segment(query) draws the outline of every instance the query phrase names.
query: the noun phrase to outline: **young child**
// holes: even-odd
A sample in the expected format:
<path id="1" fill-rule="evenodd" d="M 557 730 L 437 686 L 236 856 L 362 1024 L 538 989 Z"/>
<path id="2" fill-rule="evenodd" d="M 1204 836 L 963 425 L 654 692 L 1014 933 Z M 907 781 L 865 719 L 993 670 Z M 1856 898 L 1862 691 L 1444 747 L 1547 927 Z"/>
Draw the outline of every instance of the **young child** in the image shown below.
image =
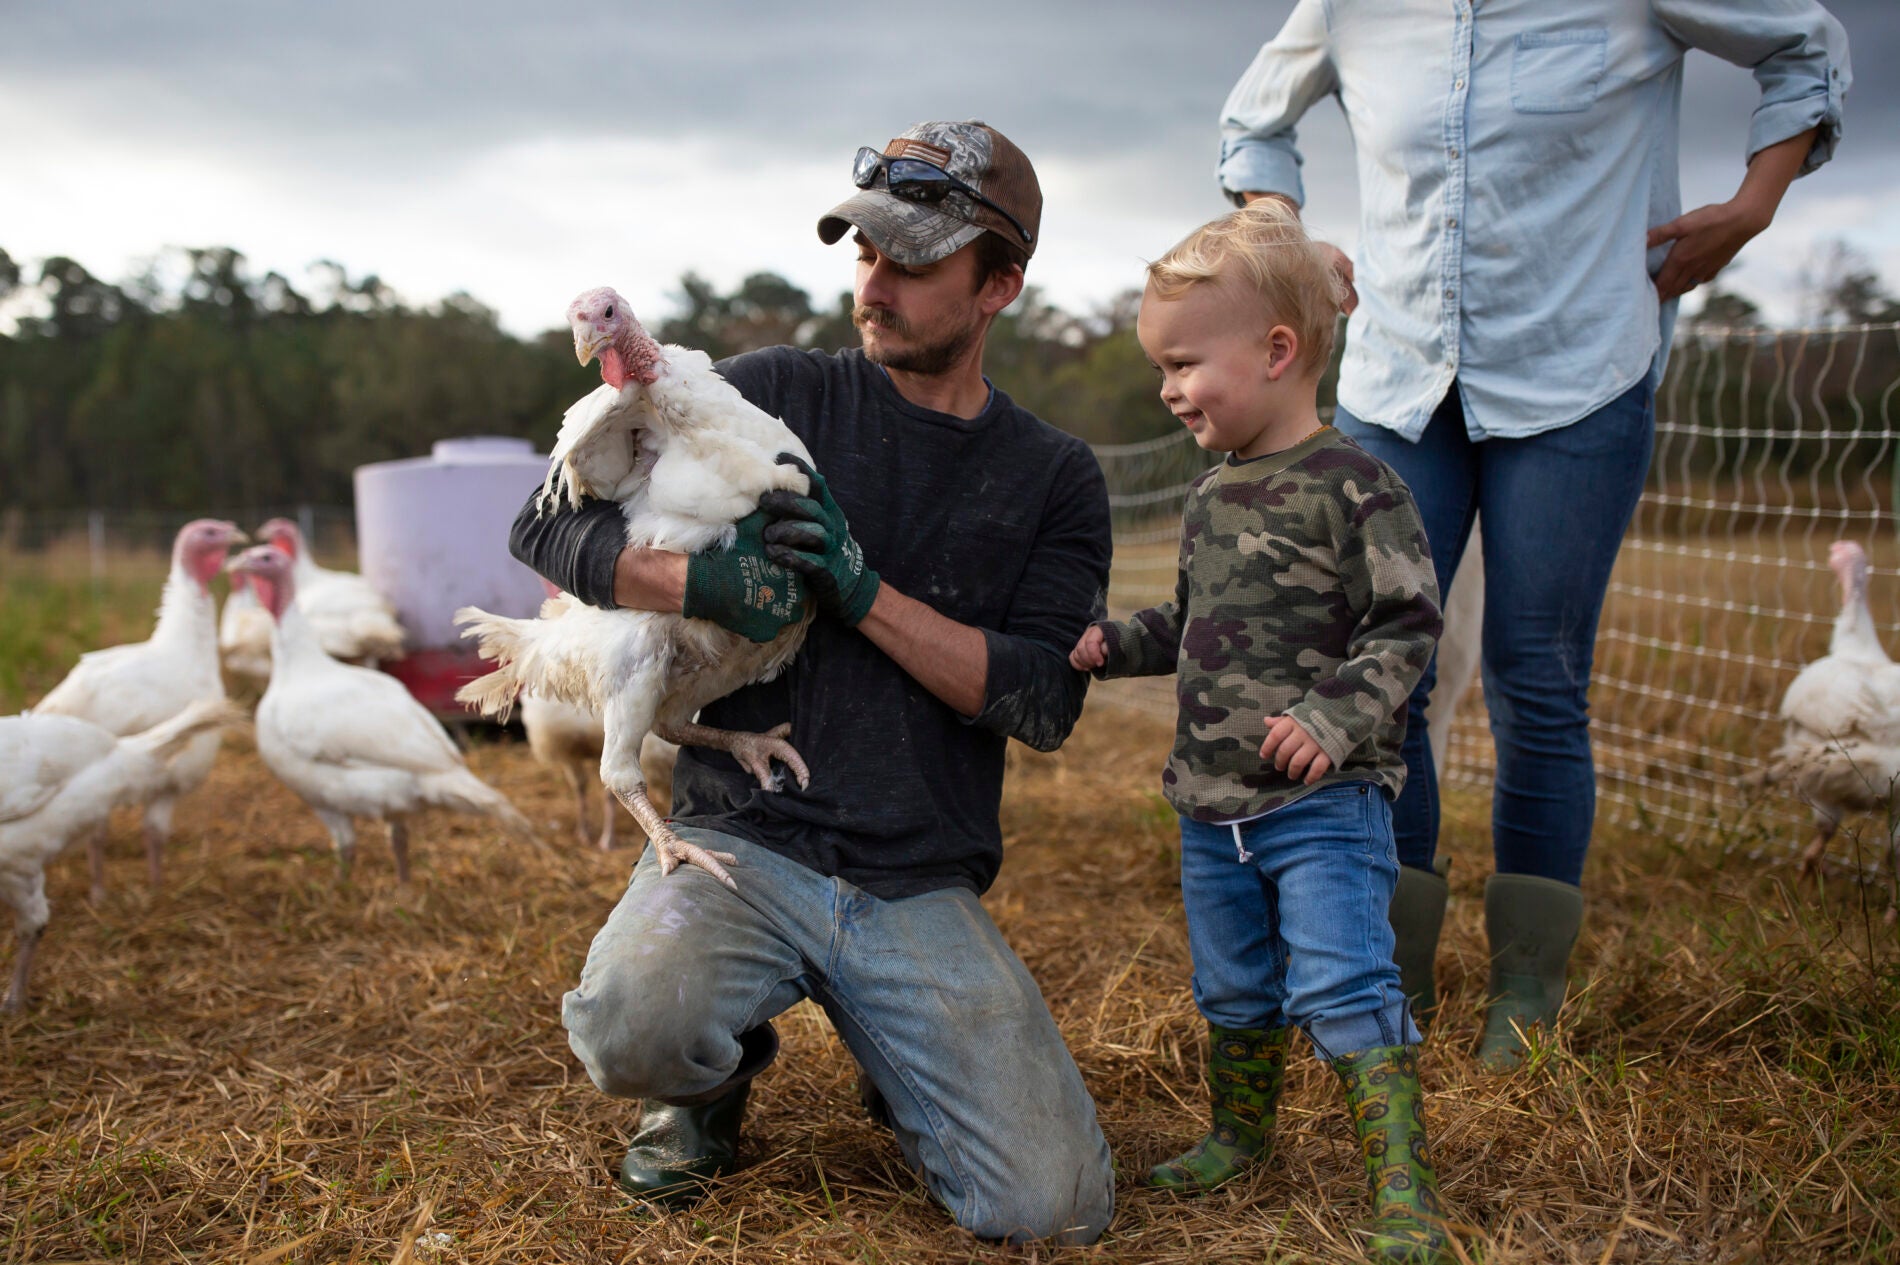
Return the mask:
<path id="1" fill-rule="evenodd" d="M 1071 664 L 1105 678 L 1176 673 L 1180 717 L 1163 789 L 1182 817 L 1182 877 L 1197 1006 L 1210 1024 L 1209 1080 L 1214 1128 L 1196 1147 L 1151 1171 L 1150 1184 L 1196 1194 L 1218 1186 L 1268 1154 L 1291 1030 L 1299 1026 L 1341 1079 L 1372 1187 L 1371 1253 L 1392 1260 L 1436 1260 L 1446 1243 L 1434 1172 L 1427 1157 L 1416 1056 L 1419 1037 L 1400 987 L 1387 911 L 1399 875 L 1389 809 L 1403 782 L 1404 704 L 1433 652 L 1442 621 L 1425 535 L 1410 491 L 1388 467 L 1318 420 L 1315 389 L 1329 358 L 1344 287 L 1289 207 L 1268 198 L 1202 227 L 1150 266 L 1136 334 L 1161 376 L 1161 398 L 1203 447 L 1229 456 L 1192 485 L 1185 502 L 1175 599 L 1122 620 L 1091 625 L 1071 651 Z"/>

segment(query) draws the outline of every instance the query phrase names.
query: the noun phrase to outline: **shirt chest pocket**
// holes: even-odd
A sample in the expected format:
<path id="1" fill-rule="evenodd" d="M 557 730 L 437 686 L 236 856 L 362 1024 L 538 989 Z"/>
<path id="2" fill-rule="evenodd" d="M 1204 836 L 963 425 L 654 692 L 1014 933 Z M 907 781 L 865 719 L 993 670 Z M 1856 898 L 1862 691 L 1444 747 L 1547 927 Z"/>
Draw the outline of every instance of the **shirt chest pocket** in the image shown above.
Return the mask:
<path id="1" fill-rule="evenodd" d="M 1511 79 L 1512 106 L 1518 113 L 1541 114 L 1577 113 L 1587 110 L 1594 103 L 1607 61 L 1607 28 L 1595 27 L 1543 32 L 1527 32 L 1517 36 L 1513 57 Z"/>

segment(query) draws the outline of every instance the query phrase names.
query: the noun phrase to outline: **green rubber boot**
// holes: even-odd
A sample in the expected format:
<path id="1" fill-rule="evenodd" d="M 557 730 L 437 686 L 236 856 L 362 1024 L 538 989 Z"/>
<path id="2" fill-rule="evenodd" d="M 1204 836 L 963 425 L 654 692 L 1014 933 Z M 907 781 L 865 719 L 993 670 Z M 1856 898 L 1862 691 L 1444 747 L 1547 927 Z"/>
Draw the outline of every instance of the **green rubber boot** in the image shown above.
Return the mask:
<path id="1" fill-rule="evenodd" d="M 1271 1029 L 1227 1029 L 1211 1024 L 1208 1075 L 1213 1127 L 1207 1136 L 1183 1154 L 1154 1167 L 1149 1173 L 1148 1185 L 1190 1195 L 1202 1194 L 1228 1181 L 1271 1153 L 1271 1136 L 1283 1080 L 1291 1027 Z"/>
<path id="2" fill-rule="evenodd" d="M 1421 1029 L 1427 1027 L 1436 1011 L 1435 960 L 1448 900 L 1448 883 L 1443 873 L 1400 866 L 1398 881 L 1388 912 L 1395 937 L 1394 959 L 1399 971 L 1402 990 L 1411 1002 L 1413 1016 Z M 1448 858 L 1441 858 L 1440 864 L 1448 869 Z"/>
<path id="3" fill-rule="evenodd" d="M 1428 1151 L 1415 1046 L 1387 1046 L 1349 1053 L 1331 1063 L 1343 1086 L 1351 1120 L 1360 1143 L 1371 1196 L 1373 1217 L 1357 1226 L 1367 1237 L 1369 1259 L 1427 1265 L 1451 1260 L 1444 1213 Z"/>
<path id="4" fill-rule="evenodd" d="M 621 1188 L 641 1201 L 674 1210 L 690 1207 L 705 1194 L 711 1182 L 736 1170 L 741 1127 L 752 1079 L 773 1060 L 779 1047 L 774 1030 L 767 1024 L 739 1036 L 745 1051 L 738 1070 L 719 1088 L 686 1101 L 648 1100 L 616 1178 Z"/>
<path id="5" fill-rule="evenodd" d="M 1495 874 L 1487 881 L 1485 896 L 1486 926 L 1492 953 L 1488 1010 L 1478 1058 L 1489 1071 L 1506 1072 L 1517 1068 L 1526 1053 L 1521 1033 L 1541 1025 L 1547 1030 L 1554 1026 L 1565 997 L 1567 964 L 1580 930 L 1584 908 L 1581 889 L 1568 883 L 1531 875 Z"/>

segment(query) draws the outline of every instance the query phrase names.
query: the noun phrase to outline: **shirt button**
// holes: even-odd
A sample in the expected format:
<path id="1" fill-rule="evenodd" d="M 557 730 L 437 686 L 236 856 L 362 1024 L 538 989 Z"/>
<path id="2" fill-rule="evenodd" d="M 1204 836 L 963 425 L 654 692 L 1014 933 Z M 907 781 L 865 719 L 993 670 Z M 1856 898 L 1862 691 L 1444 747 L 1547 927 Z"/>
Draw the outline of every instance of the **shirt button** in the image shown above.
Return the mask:
<path id="1" fill-rule="evenodd" d="M 1460 90 L 1464 90 L 1465 82 L 1462 78 L 1455 81 L 1455 89 Z"/>
<path id="2" fill-rule="evenodd" d="M 1448 300 L 1455 298 L 1455 292 L 1453 288 L 1448 287 L 1444 292 L 1444 297 Z"/>
<path id="3" fill-rule="evenodd" d="M 1448 149 L 1448 156 L 1455 159 L 1459 156 L 1459 151 L 1455 146 Z"/>
<path id="4" fill-rule="evenodd" d="M 1455 228 L 1458 223 L 1456 216 L 1450 216 L 1447 221 L 1448 226 Z"/>

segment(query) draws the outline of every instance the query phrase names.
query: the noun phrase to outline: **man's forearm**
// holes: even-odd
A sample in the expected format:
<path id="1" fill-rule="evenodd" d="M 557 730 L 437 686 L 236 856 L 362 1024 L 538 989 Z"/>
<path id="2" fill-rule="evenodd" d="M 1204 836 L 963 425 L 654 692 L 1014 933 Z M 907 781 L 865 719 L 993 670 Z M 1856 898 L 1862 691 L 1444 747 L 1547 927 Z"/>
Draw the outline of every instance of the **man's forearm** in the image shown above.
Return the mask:
<path id="1" fill-rule="evenodd" d="M 687 554 L 628 546 L 618 554 L 614 568 L 613 594 L 615 604 L 623 608 L 669 613 L 681 613 L 683 606 L 688 560 Z"/>
<path id="2" fill-rule="evenodd" d="M 964 717 L 974 717 L 982 712 L 986 700 L 988 676 L 988 643 L 981 630 L 952 620 L 927 605 L 903 595 L 887 583 L 882 585 L 871 608 L 857 629 L 933 695 Z"/>

